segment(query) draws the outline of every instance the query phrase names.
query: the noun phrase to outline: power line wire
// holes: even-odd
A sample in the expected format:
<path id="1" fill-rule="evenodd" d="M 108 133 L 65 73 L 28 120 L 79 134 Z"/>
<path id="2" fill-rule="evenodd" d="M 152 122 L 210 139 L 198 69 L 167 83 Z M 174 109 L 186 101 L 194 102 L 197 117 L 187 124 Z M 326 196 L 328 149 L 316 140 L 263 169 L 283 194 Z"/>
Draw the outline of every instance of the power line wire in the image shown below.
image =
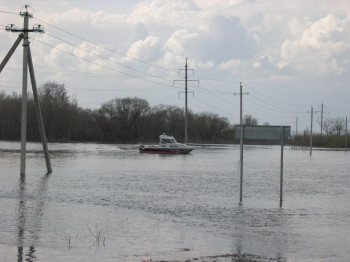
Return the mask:
<path id="1" fill-rule="evenodd" d="M 35 38 L 31 38 L 34 40 L 50 47 L 58 50 L 69 55 L 79 59 L 95 65 L 105 68 L 109 70 L 117 72 L 130 77 L 132 78 L 136 78 L 142 80 L 155 84 L 160 85 L 174 87 L 171 85 L 161 83 L 151 80 L 147 79 L 134 75 L 118 70 L 101 64 L 91 61 L 85 58 L 80 57 L 67 51 L 61 49 L 51 45 Z M 177 88 L 176 86 L 175 88 Z"/>
<path id="2" fill-rule="evenodd" d="M 97 88 L 90 89 L 74 87 L 68 87 L 67 89 L 71 91 L 89 92 L 121 92 L 138 91 L 144 91 L 155 90 L 160 91 L 159 88 L 138 88 L 116 89 L 109 88 L 95 89 Z M 164 88 L 163 91 L 167 91 L 171 88 Z"/>
<path id="3" fill-rule="evenodd" d="M 276 102 L 286 105 L 294 107 L 300 107 L 307 108 L 310 106 L 306 105 L 297 105 L 284 102 L 278 100 L 272 97 L 268 96 L 262 92 L 261 92 L 246 84 L 244 84 L 244 86 L 249 88 L 253 90 L 263 96 Z"/>
<path id="4" fill-rule="evenodd" d="M 97 74 L 93 72 L 92 73 L 88 72 L 90 73 L 80 71 L 70 70 L 66 70 L 59 68 L 44 66 L 36 65 L 36 68 L 41 68 L 47 70 L 53 71 L 64 72 L 65 74 L 66 75 L 80 77 L 84 76 L 85 77 L 107 78 L 112 78 L 119 77 L 117 78 L 123 77 L 127 77 L 123 75 L 103 74 Z M 22 71 L 22 68 L 15 68 L 7 67 L 7 69 L 11 70 Z M 44 74 L 48 72 L 46 72 L 38 70 L 36 70 L 36 73 L 42 73 Z M 22 66 L 21 65 L 20 63 L 12 62 L 9 61 L 9 63 Z"/>
<path id="5" fill-rule="evenodd" d="M 258 101 L 262 103 L 261 106 L 265 107 L 266 108 L 270 107 L 272 111 L 279 111 L 284 113 L 288 113 L 299 114 L 304 113 L 304 111 L 292 111 L 281 108 L 273 105 L 265 101 L 263 101 L 263 99 L 256 97 L 254 94 L 250 93 L 250 97 L 251 97 Z"/>
<path id="6" fill-rule="evenodd" d="M 233 113 L 229 113 L 224 110 L 223 110 L 220 108 L 209 103 L 208 103 L 201 99 L 197 97 L 195 97 L 195 99 L 205 104 L 218 110 L 225 113 L 230 115 L 231 114 Z"/>
<path id="7" fill-rule="evenodd" d="M 54 38 L 70 45 L 81 50 L 90 54 L 92 54 L 98 57 L 116 64 L 127 68 L 143 74 L 148 75 L 155 78 L 161 79 L 170 83 L 173 83 L 169 80 L 165 79 L 160 76 L 153 75 L 149 73 L 141 71 L 141 70 L 123 64 L 113 60 L 109 58 L 107 58 L 89 50 L 82 48 L 71 43 L 62 39 L 52 35 L 48 33 L 45 33 L 48 35 Z"/>
<path id="8" fill-rule="evenodd" d="M 68 31 L 53 25 L 43 20 L 38 18 L 33 18 L 43 23 L 52 27 L 65 33 L 75 37 L 79 39 L 89 43 L 100 47 L 104 49 L 117 54 L 131 59 L 148 65 L 154 67 L 155 67 L 168 71 L 173 71 L 167 68 L 161 66 L 155 65 L 146 61 L 136 58 L 133 57 L 117 51 L 113 50 L 97 44 L 91 41 L 84 38 L 73 33 L 68 32 Z"/>
<path id="9" fill-rule="evenodd" d="M 19 13 L 12 12 L 6 11 L 4 11 L 0 10 L 0 13 L 4 13 L 11 14 L 19 15 Z"/>
<path id="10" fill-rule="evenodd" d="M 226 83 L 238 83 L 239 85 L 240 81 L 234 80 L 223 80 L 211 78 L 205 77 L 195 74 L 194 75 L 201 79 L 212 81 Z"/>

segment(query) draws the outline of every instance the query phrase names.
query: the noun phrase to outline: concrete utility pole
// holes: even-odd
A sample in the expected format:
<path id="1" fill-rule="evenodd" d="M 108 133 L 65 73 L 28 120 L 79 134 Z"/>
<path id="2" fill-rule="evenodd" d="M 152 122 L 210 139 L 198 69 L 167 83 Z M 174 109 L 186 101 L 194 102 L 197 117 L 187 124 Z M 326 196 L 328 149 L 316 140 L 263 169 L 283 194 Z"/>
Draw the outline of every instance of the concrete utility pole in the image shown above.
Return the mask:
<path id="1" fill-rule="evenodd" d="M 311 106 L 311 111 L 309 112 L 308 110 L 308 113 L 312 114 L 311 115 L 310 132 L 310 157 L 312 154 L 312 144 L 313 128 L 313 114 L 316 113 L 317 113 L 317 111 L 313 111 L 313 106 Z"/>
<path id="2" fill-rule="evenodd" d="M 298 137 L 298 117 L 296 117 L 295 124 L 295 131 L 294 140 L 293 144 L 294 144 L 293 148 L 296 149 L 297 145 Z"/>
<path id="3" fill-rule="evenodd" d="M 26 139 L 27 117 L 27 88 L 28 56 L 29 51 L 28 50 L 29 45 L 28 36 L 28 26 L 29 14 L 27 11 L 27 6 L 25 6 L 26 10 L 23 14 L 24 20 L 23 33 L 24 31 L 23 48 L 23 62 L 22 85 L 22 91 L 21 126 L 21 155 L 20 174 L 24 176 L 25 175 L 26 155 Z"/>
<path id="4" fill-rule="evenodd" d="M 185 120 L 185 144 L 187 144 L 188 140 L 188 97 L 187 99 L 188 91 L 188 82 L 191 81 L 195 81 L 199 83 L 199 80 L 189 80 L 188 77 L 188 71 L 190 71 L 194 72 L 194 69 L 188 69 L 187 59 L 186 57 L 185 70 L 184 68 L 185 74 L 185 80 L 173 80 L 173 84 L 174 83 L 177 81 L 184 81 L 185 83 Z M 181 69 L 178 71 L 182 71 L 184 69 Z M 191 92 L 189 93 L 194 93 L 192 92 Z"/>
<path id="5" fill-rule="evenodd" d="M 21 32 L 19 36 L 14 44 L 0 65 L 0 72 L 1 72 L 23 38 L 23 61 L 22 84 L 22 97 L 21 120 L 21 154 L 20 173 L 21 177 L 25 177 L 26 157 L 26 144 L 27 122 L 27 91 L 28 69 L 28 65 L 29 68 L 35 103 L 37 116 L 42 143 L 45 156 L 46 164 L 48 173 L 51 173 L 52 171 L 47 145 L 46 137 L 44 128 L 40 106 L 35 78 L 34 69 L 30 50 L 29 45 L 29 32 L 38 32 L 43 33 L 43 29 L 41 25 L 34 26 L 33 29 L 28 29 L 29 18 L 33 17 L 31 13 L 28 12 L 29 5 L 25 5 L 25 11 L 21 11 L 20 15 L 24 17 L 24 25 L 22 29 L 17 28 L 12 24 L 6 27 L 6 31 L 17 32 Z"/>
<path id="6" fill-rule="evenodd" d="M 347 125 L 348 121 L 346 116 L 345 123 L 345 150 L 347 150 L 348 146 L 347 141 L 348 143 L 347 139 L 348 135 L 348 130 Z"/>
<path id="7" fill-rule="evenodd" d="M 322 100 L 321 109 L 321 138 L 323 134 L 323 132 L 322 134 L 323 130 L 323 102 Z"/>
<path id="8" fill-rule="evenodd" d="M 244 133 L 243 114 L 243 94 L 247 95 L 250 93 L 243 93 L 242 88 L 242 84 L 240 81 L 240 92 L 238 93 L 234 93 L 234 95 L 240 95 L 240 127 L 241 125 L 240 134 L 240 200 L 239 204 L 241 205 L 242 204 L 242 200 L 243 182 L 243 147 Z"/>

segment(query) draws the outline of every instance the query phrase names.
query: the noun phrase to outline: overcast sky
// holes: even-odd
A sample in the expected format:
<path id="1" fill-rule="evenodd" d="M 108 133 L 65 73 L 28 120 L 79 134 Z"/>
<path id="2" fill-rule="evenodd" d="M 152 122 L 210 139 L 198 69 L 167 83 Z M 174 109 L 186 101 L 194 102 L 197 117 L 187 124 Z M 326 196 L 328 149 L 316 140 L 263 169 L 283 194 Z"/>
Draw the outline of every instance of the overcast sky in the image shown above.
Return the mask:
<path id="1" fill-rule="evenodd" d="M 319 112 L 314 115 L 314 130 L 320 131 L 321 104 L 324 104 L 324 118 L 350 116 L 350 88 L 349 84 L 350 56 L 350 0 L 344 0 L 203 0 L 100 0 L 44 1 L 0 0 L 0 60 L 4 57 L 16 39 L 18 34 L 3 30 L 6 25 L 14 24 L 19 28 L 23 27 L 23 18 L 17 14 L 28 3 L 33 9 L 34 18 L 30 20 L 30 28 L 35 24 L 43 24 L 46 33 L 30 33 L 30 42 L 38 86 L 49 80 L 64 84 L 71 98 L 76 98 L 82 107 L 94 109 L 116 97 L 138 97 L 148 100 L 151 105 L 163 104 L 184 107 L 184 80 L 184 75 L 185 61 L 188 57 L 189 80 L 200 80 L 189 82 L 189 92 L 188 107 L 195 112 L 212 112 L 229 119 L 231 123 L 239 123 L 239 96 L 234 94 L 238 92 L 240 81 L 243 86 L 243 92 L 250 93 L 243 96 L 243 113 L 252 115 L 257 118 L 260 124 L 267 122 L 272 125 L 291 125 L 294 132 L 298 118 L 298 132 L 310 127 L 310 107 Z M 20 46 L 0 76 L 0 91 L 21 93 L 22 64 L 22 47 Z"/>

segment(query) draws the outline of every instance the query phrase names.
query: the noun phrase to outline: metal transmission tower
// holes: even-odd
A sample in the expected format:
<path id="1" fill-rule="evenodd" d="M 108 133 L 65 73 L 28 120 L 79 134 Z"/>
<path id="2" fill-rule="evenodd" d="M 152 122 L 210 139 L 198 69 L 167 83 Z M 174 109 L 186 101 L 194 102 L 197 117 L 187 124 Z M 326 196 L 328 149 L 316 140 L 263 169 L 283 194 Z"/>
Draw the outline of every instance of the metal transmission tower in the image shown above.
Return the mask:
<path id="1" fill-rule="evenodd" d="M 28 7 L 33 11 L 33 10 L 29 5 L 25 5 L 24 10 L 20 11 L 20 16 L 23 16 L 24 20 L 24 24 L 23 28 L 18 28 L 12 24 L 6 26 L 6 31 L 16 32 L 20 32 L 18 37 L 14 44 L 9 51 L 0 65 L 0 74 L 3 69 L 23 38 L 23 65 L 22 88 L 22 98 L 21 121 L 21 156 L 20 175 L 23 176 L 25 175 L 26 158 L 26 140 L 27 118 L 27 83 L 28 67 L 29 70 L 35 103 L 36 111 L 39 127 L 45 158 L 47 170 L 48 173 L 51 173 L 52 171 L 45 132 L 43 123 L 41 110 L 40 105 L 38 98 L 38 94 L 34 71 L 33 63 L 28 39 L 29 32 L 36 32 L 43 33 L 44 31 L 42 25 L 34 25 L 32 29 L 29 29 L 28 26 L 29 18 L 33 18 L 33 13 L 28 12 Z"/>
<path id="2" fill-rule="evenodd" d="M 184 81 L 185 83 L 185 92 L 184 90 L 185 96 L 185 144 L 187 144 L 188 140 L 188 103 L 187 95 L 188 93 L 188 82 L 191 81 L 195 81 L 199 83 L 199 80 L 189 80 L 188 77 L 188 71 L 190 71 L 194 72 L 194 69 L 188 69 L 187 60 L 189 58 L 186 58 L 186 60 L 185 69 L 179 69 L 179 71 L 185 71 L 185 79 L 183 80 L 173 80 L 173 84 L 177 81 Z M 192 93 L 194 92 L 189 92 Z"/>
<path id="3" fill-rule="evenodd" d="M 327 107 L 325 106 L 324 105 L 322 100 L 321 107 L 321 118 L 320 122 L 321 134 L 322 137 L 323 133 L 323 117 L 324 113 L 330 113 L 328 112 L 324 112 L 324 107 Z"/>

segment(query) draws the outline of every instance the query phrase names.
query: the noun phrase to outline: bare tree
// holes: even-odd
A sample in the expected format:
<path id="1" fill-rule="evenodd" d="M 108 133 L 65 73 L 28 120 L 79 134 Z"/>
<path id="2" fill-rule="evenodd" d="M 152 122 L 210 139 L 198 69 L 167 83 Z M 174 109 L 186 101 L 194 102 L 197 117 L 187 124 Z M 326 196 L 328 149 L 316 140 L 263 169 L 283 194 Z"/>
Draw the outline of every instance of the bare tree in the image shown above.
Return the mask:
<path id="1" fill-rule="evenodd" d="M 114 99 L 106 103 L 102 106 L 100 110 L 100 114 L 109 124 L 107 129 L 110 133 L 108 138 L 113 140 L 117 139 L 123 142 L 126 142 L 130 140 L 134 140 L 138 139 L 140 132 L 143 127 L 143 122 L 142 120 L 149 110 L 149 104 L 146 100 L 138 98 L 129 98 L 118 98 Z"/>
<path id="2" fill-rule="evenodd" d="M 343 118 L 339 118 L 339 117 L 333 120 L 334 129 L 337 135 L 340 135 L 343 130 L 345 130 L 345 122 Z"/>
<path id="3" fill-rule="evenodd" d="M 253 117 L 252 115 L 248 114 L 249 115 L 244 115 L 243 123 L 244 125 L 253 126 L 258 125 L 258 121 L 257 118 Z"/>
<path id="4" fill-rule="evenodd" d="M 326 118 L 323 122 L 322 130 L 323 128 L 323 130 L 326 134 L 328 136 L 332 135 L 335 131 L 334 126 L 334 120 L 330 118 Z"/>

